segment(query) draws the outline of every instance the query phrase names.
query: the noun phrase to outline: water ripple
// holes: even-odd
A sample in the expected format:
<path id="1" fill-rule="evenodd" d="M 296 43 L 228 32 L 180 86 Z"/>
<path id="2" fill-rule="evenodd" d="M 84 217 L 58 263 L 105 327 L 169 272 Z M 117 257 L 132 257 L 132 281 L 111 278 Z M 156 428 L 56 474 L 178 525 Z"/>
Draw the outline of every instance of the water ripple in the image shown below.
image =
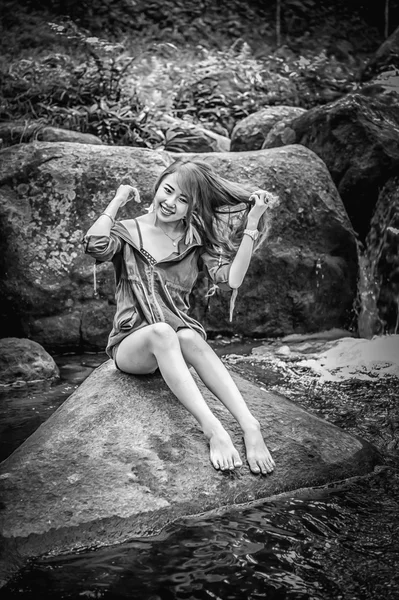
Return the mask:
<path id="1" fill-rule="evenodd" d="M 399 535 L 397 495 L 386 497 L 384 478 L 396 478 L 396 490 L 399 490 L 399 473 L 390 471 L 376 476 L 371 483 L 358 483 L 342 489 L 315 491 L 315 499 L 287 499 L 216 516 L 186 519 L 172 525 L 157 539 L 135 540 L 117 547 L 82 553 L 72 556 L 35 560 L 5 588 L 4 599 L 39 597 L 43 600 L 58 598 L 70 599 L 84 597 L 111 599 L 158 600 L 203 600 L 211 598 L 226 600 L 258 599 L 277 600 L 293 599 L 297 600 L 390 600 L 398 597 Z M 381 508 L 386 511 L 386 518 L 381 526 Z"/>

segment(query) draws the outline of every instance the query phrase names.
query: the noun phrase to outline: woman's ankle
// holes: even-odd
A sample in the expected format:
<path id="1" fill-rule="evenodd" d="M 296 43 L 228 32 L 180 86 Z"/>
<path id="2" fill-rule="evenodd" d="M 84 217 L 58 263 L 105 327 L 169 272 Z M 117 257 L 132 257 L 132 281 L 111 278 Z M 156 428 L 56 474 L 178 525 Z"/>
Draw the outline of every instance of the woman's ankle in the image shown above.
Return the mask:
<path id="1" fill-rule="evenodd" d="M 209 439 L 210 439 L 216 435 L 223 433 L 227 433 L 220 421 L 215 417 L 214 420 L 211 420 L 206 423 L 202 425 L 203 432 L 205 436 Z"/>
<path id="2" fill-rule="evenodd" d="M 260 431 L 261 427 L 259 422 L 256 418 L 251 416 L 251 417 L 240 423 L 240 426 L 244 434 L 249 433 L 256 431 Z"/>

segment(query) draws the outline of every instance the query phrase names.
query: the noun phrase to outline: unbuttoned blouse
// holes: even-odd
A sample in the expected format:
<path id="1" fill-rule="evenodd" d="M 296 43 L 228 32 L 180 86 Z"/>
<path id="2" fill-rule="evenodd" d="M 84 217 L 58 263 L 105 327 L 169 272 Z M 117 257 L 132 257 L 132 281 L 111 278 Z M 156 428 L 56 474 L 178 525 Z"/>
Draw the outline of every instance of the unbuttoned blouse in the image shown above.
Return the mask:
<path id="1" fill-rule="evenodd" d="M 189 307 L 189 297 L 201 270 L 204 270 L 215 285 L 224 290 L 231 290 L 228 281 L 231 262 L 220 253 L 213 255 L 206 251 L 196 231 L 192 242 L 186 244 L 183 239 L 179 241 L 177 251 L 158 262 L 142 248 L 137 247 L 126 227 L 120 222 L 116 222 L 112 228 L 109 236 L 86 235 L 83 241 L 85 252 L 100 262 L 112 261 L 115 272 L 115 283 L 116 311 L 106 349 L 107 354 L 112 357 L 112 348 L 131 333 L 147 325 L 159 322 L 166 322 L 175 330 L 186 327 L 193 329 L 206 339 L 206 332 L 200 323 L 188 315 Z"/>

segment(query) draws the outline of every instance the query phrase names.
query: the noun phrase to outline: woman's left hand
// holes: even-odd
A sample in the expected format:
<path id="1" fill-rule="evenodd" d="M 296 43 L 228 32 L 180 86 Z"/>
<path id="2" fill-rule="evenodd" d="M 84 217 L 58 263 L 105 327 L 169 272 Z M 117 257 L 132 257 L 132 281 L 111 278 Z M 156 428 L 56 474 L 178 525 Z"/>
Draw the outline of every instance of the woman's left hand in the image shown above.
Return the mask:
<path id="1" fill-rule="evenodd" d="M 254 204 L 250 211 L 248 215 L 248 222 L 257 222 L 266 210 L 266 209 L 274 207 L 279 201 L 279 197 L 273 193 L 263 190 L 257 190 L 251 194 L 249 200 L 254 202 Z"/>

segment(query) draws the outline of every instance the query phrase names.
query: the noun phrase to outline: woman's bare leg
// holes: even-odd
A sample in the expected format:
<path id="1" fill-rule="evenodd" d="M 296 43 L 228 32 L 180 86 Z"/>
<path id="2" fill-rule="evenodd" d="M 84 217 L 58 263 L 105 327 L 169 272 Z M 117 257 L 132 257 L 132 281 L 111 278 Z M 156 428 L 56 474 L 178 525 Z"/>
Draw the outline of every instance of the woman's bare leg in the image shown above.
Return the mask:
<path id="1" fill-rule="evenodd" d="M 180 401 L 198 421 L 210 443 L 210 458 L 214 468 L 223 470 L 241 466 L 242 462 L 235 448 L 229 435 L 207 405 L 190 372 L 182 353 L 178 337 L 175 331 L 168 325 L 164 323 L 157 323 L 138 330 L 125 338 L 119 345 L 116 358 L 118 366 L 124 372 L 138 375 L 152 373 L 158 366 L 167 385 Z"/>
<path id="2" fill-rule="evenodd" d="M 186 361 L 194 367 L 200 377 L 208 388 L 226 407 L 236 419 L 243 431 L 248 463 L 253 472 L 265 474 L 273 471 L 275 463 L 264 442 L 259 423 L 250 412 L 241 394 L 227 369 L 206 341 L 195 331 L 186 328 L 177 331 L 183 355 Z"/>

